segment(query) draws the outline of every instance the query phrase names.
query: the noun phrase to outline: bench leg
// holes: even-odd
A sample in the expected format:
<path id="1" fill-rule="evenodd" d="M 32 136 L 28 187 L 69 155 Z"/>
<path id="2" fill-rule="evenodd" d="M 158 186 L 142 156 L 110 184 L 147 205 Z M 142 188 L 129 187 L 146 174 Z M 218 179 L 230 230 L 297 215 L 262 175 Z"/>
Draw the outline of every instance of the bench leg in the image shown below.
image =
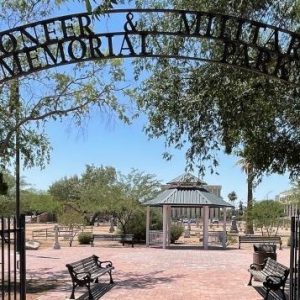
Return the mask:
<path id="1" fill-rule="evenodd" d="M 109 272 L 110 280 L 110 284 L 113 284 L 114 282 L 112 278 L 111 269 Z"/>
<path id="2" fill-rule="evenodd" d="M 268 299 L 268 295 L 270 290 L 267 288 L 266 294 L 264 298 L 264 300 L 267 300 Z"/>
<path id="3" fill-rule="evenodd" d="M 282 289 L 280 289 L 282 293 L 283 297 L 283 298 L 281 299 L 286 300 L 285 294 L 284 291 L 284 285 Z"/>
<path id="4" fill-rule="evenodd" d="M 89 300 L 93 300 L 94 299 L 92 295 L 90 287 L 90 283 L 87 283 L 87 285 L 89 296 Z"/>
<path id="5" fill-rule="evenodd" d="M 252 286 L 252 282 L 253 274 L 250 274 L 250 279 L 248 283 L 248 286 Z"/>
<path id="6" fill-rule="evenodd" d="M 70 298 L 71 299 L 75 299 L 75 292 L 76 284 L 75 286 L 73 282 L 72 292 Z"/>

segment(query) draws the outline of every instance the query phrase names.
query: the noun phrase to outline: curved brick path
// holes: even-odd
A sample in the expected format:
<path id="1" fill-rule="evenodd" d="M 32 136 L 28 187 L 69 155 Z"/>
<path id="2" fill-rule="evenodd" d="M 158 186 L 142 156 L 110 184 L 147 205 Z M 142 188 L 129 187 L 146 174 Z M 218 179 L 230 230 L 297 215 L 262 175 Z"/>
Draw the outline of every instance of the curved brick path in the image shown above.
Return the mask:
<path id="1" fill-rule="evenodd" d="M 71 289 L 71 279 L 64 264 L 75 261 L 95 253 L 103 260 L 111 260 L 115 267 L 113 274 L 116 285 L 100 299 L 161 300 L 179 300 L 183 299 L 196 300 L 219 300 L 223 299 L 238 300 L 253 300 L 264 299 L 255 288 L 261 284 L 254 282 L 254 287 L 247 286 L 249 276 L 247 269 L 252 262 L 252 248 L 248 245 L 241 250 L 234 248 L 223 250 L 213 250 L 191 249 L 186 248 L 165 250 L 156 248 L 147 248 L 139 246 L 133 248 L 125 246 L 107 247 L 98 246 L 93 248 L 89 246 L 65 247 L 59 250 L 45 249 L 34 251 L 27 251 L 27 278 L 31 280 L 33 285 L 45 282 L 51 287 L 48 291 L 40 293 L 34 297 L 27 299 L 51 300 L 58 300 L 68 299 Z M 279 262 L 289 266 L 289 248 L 277 250 Z M 80 289 L 76 294 L 78 298 L 87 289 Z M 108 281 L 108 276 L 103 276 L 100 281 Z"/>

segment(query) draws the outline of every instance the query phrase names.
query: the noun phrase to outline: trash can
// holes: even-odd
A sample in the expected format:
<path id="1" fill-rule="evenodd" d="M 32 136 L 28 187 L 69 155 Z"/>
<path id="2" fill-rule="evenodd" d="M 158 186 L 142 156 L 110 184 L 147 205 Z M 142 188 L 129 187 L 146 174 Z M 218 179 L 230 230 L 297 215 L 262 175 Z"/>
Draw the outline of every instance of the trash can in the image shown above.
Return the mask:
<path id="1" fill-rule="evenodd" d="M 254 247 L 253 259 L 253 263 L 256 264 L 260 265 L 264 263 L 265 259 L 269 257 L 273 259 L 273 260 L 277 260 L 276 245 L 270 244 L 261 244 L 255 245 L 254 243 L 253 247 Z M 263 268 L 261 267 L 257 267 L 258 270 L 260 270 Z"/>

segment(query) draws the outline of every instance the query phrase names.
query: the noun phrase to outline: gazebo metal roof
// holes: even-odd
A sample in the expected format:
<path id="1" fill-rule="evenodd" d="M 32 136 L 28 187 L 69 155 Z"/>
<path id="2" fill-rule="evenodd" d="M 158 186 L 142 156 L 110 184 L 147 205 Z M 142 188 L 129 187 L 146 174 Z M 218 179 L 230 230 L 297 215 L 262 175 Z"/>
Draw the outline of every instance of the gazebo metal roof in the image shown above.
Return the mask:
<path id="1" fill-rule="evenodd" d="M 188 206 L 195 207 L 199 206 L 220 207 L 234 207 L 231 204 L 223 200 L 223 198 L 209 192 L 205 188 L 205 183 L 201 181 L 196 177 L 188 173 L 180 176 L 169 182 L 169 187 L 160 193 L 153 199 L 147 201 L 143 203 L 143 205 L 150 206 L 157 206 L 168 205 L 180 207 Z"/>
<path id="2" fill-rule="evenodd" d="M 167 183 L 169 185 L 173 185 L 175 184 L 180 185 L 184 184 L 195 185 L 200 186 L 207 185 L 206 183 L 190 173 L 185 173 L 175 178 Z"/>
<path id="3" fill-rule="evenodd" d="M 200 206 L 221 207 L 233 207 L 232 205 L 222 199 L 222 198 L 210 193 L 203 189 L 176 188 L 172 188 L 162 192 L 156 197 L 143 203 L 144 205 L 149 206 L 160 206 L 164 205 L 179 206 Z"/>

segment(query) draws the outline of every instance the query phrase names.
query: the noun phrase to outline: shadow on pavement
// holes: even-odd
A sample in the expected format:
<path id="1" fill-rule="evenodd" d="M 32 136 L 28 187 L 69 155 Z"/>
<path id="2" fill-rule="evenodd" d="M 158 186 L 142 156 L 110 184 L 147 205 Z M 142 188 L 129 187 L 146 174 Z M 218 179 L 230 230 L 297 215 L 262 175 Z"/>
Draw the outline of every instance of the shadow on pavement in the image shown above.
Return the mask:
<path id="1" fill-rule="evenodd" d="M 116 285 L 114 284 L 96 283 L 96 284 L 92 286 L 91 291 L 94 300 L 95 300 L 99 299 L 109 291 Z M 89 300 L 89 296 L 88 292 L 85 292 L 84 294 L 77 298 L 75 299 L 80 300 Z"/>
<path id="2" fill-rule="evenodd" d="M 119 280 L 116 285 L 125 289 L 147 289 L 157 287 L 157 285 L 169 283 L 179 278 L 183 278 L 185 276 L 180 275 L 170 276 L 171 275 L 164 276 L 160 276 L 160 273 L 163 273 L 163 271 L 159 271 L 155 272 L 151 272 L 146 274 L 137 273 L 133 272 L 120 272 L 119 274 L 121 278 L 127 278 L 123 280 Z"/>
<path id="3" fill-rule="evenodd" d="M 268 300 L 283 300 L 281 291 L 270 291 L 269 293 Z M 266 291 L 265 287 L 261 286 L 253 286 L 253 287 L 262 297 L 263 300 L 265 296 L 266 295 Z M 289 298 L 289 297 L 285 290 L 285 294 L 286 300 L 290 299 Z"/>

